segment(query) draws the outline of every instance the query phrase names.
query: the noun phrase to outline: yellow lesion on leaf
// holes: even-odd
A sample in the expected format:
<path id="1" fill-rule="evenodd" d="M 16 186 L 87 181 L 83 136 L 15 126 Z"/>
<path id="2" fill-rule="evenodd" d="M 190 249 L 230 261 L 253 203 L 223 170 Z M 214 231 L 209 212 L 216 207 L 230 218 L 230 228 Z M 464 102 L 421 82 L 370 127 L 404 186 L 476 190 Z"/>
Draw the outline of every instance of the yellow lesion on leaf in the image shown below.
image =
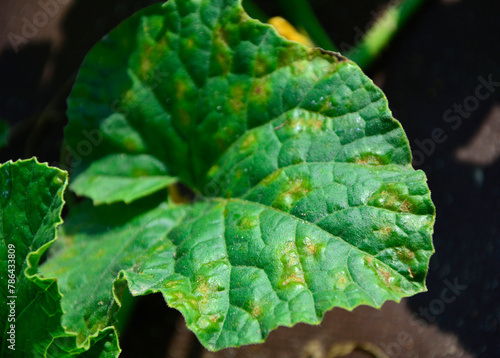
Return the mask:
<path id="1" fill-rule="evenodd" d="M 212 166 L 208 172 L 207 175 L 209 178 L 213 177 L 219 170 L 220 169 L 219 165 L 216 164 Z"/>
<path id="2" fill-rule="evenodd" d="M 415 258 L 415 253 L 413 252 L 409 249 L 405 247 L 398 247 L 400 248 L 396 248 L 396 252 L 398 259 L 404 262 L 404 263 L 408 263 L 414 260 Z"/>
<path id="3" fill-rule="evenodd" d="M 209 330 L 217 330 L 221 321 L 222 321 L 221 317 L 223 317 L 219 314 L 213 314 L 209 315 L 204 315 L 200 316 L 196 323 L 197 326 L 202 329 L 206 331 Z"/>
<path id="4" fill-rule="evenodd" d="M 404 213 L 408 213 L 413 212 L 416 208 L 415 209 L 414 199 L 409 195 L 408 188 L 405 184 L 399 183 L 384 184 L 378 191 L 373 194 L 369 201 L 369 205 L 384 208 L 390 210 Z"/>
<path id="5" fill-rule="evenodd" d="M 256 95 L 258 95 L 262 93 L 263 91 L 263 87 L 260 83 L 259 85 L 257 85 L 254 89 L 253 93 Z"/>
<path id="6" fill-rule="evenodd" d="M 379 273 L 380 277 L 382 277 L 384 281 L 387 285 L 390 285 L 393 279 L 392 275 L 389 272 L 382 268 L 378 268 L 377 271 Z"/>
<path id="7" fill-rule="evenodd" d="M 393 229 L 389 226 L 386 226 L 379 229 L 380 230 L 375 230 L 374 233 L 376 236 L 377 237 L 382 240 L 385 240 L 389 238 L 391 234 Z"/>
<path id="8" fill-rule="evenodd" d="M 252 83 L 249 90 L 248 102 L 259 106 L 262 110 L 266 110 L 268 103 L 268 101 L 271 95 L 272 88 L 272 84 L 269 78 L 265 77 L 260 78 L 255 78 Z"/>
<path id="9" fill-rule="evenodd" d="M 236 113 L 240 112 L 245 109 L 245 105 L 247 92 L 246 91 L 244 87 L 240 84 L 234 84 L 231 89 L 228 103 L 232 113 Z"/>
<path id="10" fill-rule="evenodd" d="M 215 55 L 215 59 L 221 70 L 223 75 L 225 75 L 230 72 L 231 67 L 232 63 L 232 57 L 231 50 L 228 44 L 228 32 L 225 28 L 221 27 L 215 27 L 213 34 L 214 34 L 213 41 L 213 47 L 212 51 Z"/>
<path id="11" fill-rule="evenodd" d="M 284 169 L 280 169 L 275 171 L 262 180 L 261 184 L 265 186 L 268 186 L 275 182 L 280 176 L 282 174 L 283 170 Z"/>
<path id="12" fill-rule="evenodd" d="M 261 316 L 264 312 L 262 307 L 257 303 L 256 302 L 252 304 L 251 313 L 252 316 L 257 318 Z"/>
<path id="13" fill-rule="evenodd" d="M 183 101 L 185 96 L 188 89 L 188 87 L 185 81 L 181 79 L 177 79 L 174 81 L 175 93 L 178 101 Z"/>
<path id="14" fill-rule="evenodd" d="M 122 142 L 124 146 L 129 153 L 133 153 L 138 151 L 139 149 L 139 148 L 137 144 L 133 139 L 129 138 L 125 138 Z"/>
<path id="15" fill-rule="evenodd" d="M 220 50 L 215 53 L 215 58 L 221 69 L 223 74 L 225 75 L 230 72 L 231 64 L 232 63 L 230 54 L 226 51 L 222 50 L 223 51 Z"/>
<path id="16" fill-rule="evenodd" d="M 318 131 L 322 129 L 325 122 L 324 117 L 312 115 L 305 113 L 297 113 L 298 117 L 293 117 L 288 119 L 285 123 L 285 127 L 290 129 L 296 132 L 301 132 L 307 130 Z"/>
<path id="17" fill-rule="evenodd" d="M 289 276 L 284 280 L 283 279 L 282 285 L 285 286 L 292 282 L 300 283 L 301 284 L 305 284 L 305 280 L 304 279 L 303 274 L 296 272 Z"/>
<path id="18" fill-rule="evenodd" d="M 239 228 L 242 229 L 248 230 L 253 228 L 257 226 L 258 224 L 257 220 L 253 219 L 249 217 L 243 217 L 238 223 Z"/>
<path id="19" fill-rule="evenodd" d="M 283 265 L 283 270 L 280 281 L 282 286 L 286 286 L 292 283 L 296 283 L 304 285 L 305 281 L 304 274 L 301 265 L 295 241 L 291 241 L 286 244 L 280 259 Z"/>
<path id="20" fill-rule="evenodd" d="M 208 296 L 208 294 L 212 291 L 209 286 L 208 287 L 207 280 L 204 278 L 198 278 L 197 281 L 197 285 L 194 291 L 197 294 L 202 296 L 204 300 L 206 300 Z"/>
<path id="21" fill-rule="evenodd" d="M 385 163 L 384 162 L 381 157 L 371 154 L 366 154 L 355 158 L 354 162 L 357 164 L 366 165 L 382 165 Z"/>
<path id="22" fill-rule="evenodd" d="M 272 205 L 273 206 L 285 210 L 291 209 L 294 204 L 299 200 L 304 197 L 310 192 L 310 188 L 309 184 L 307 180 L 298 178 L 290 181 L 286 190 L 285 190 L 278 195 Z"/>
<path id="23" fill-rule="evenodd" d="M 311 255 L 312 255 L 316 254 L 317 250 L 317 246 L 311 242 L 310 238 L 308 237 L 306 237 L 304 242 L 308 253 Z"/>
<path id="24" fill-rule="evenodd" d="M 350 281 L 344 271 L 341 271 L 336 274 L 334 279 L 335 281 L 335 288 L 339 290 L 343 290 L 349 285 Z"/>
<path id="25" fill-rule="evenodd" d="M 377 262 L 374 261 L 371 256 L 366 256 L 365 259 L 367 266 L 371 268 L 385 285 L 390 286 L 394 288 L 394 281 L 395 279 L 391 272 Z"/>
<path id="26" fill-rule="evenodd" d="M 381 232 L 383 234 L 388 235 L 392 232 L 392 228 L 388 226 L 383 228 L 378 232 Z"/>
<path id="27" fill-rule="evenodd" d="M 406 200 L 404 200 L 402 204 L 401 204 L 399 208 L 401 210 L 399 211 L 406 212 L 410 212 L 411 210 L 411 204 Z"/>
<path id="28" fill-rule="evenodd" d="M 241 143 L 240 149 L 242 150 L 246 150 L 254 146 L 257 141 L 257 136 L 252 132 L 245 137 Z"/>
<path id="29" fill-rule="evenodd" d="M 190 37 L 186 39 L 185 38 L 184 44 L 185 48 L 189 50 L 194 48 L 196 43 L 194 38 Z"/>

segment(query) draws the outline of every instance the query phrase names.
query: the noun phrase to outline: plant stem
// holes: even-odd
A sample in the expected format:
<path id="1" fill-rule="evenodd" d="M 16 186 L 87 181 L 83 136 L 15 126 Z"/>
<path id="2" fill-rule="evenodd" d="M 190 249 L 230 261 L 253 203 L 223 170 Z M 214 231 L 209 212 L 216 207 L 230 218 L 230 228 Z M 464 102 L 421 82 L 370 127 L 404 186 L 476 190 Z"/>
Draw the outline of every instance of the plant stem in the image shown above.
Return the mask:
<path id="1" fill-rule="evenodd" d="M 426 0 L 402 0 L 395 3 L 391 0 L 391 4 L 387 9 L 382 16 L 377 19 L 375 23 L 367 32 L 359 44 L 358 44 L 346 54 L 347 57 L 358 64 L 362 68 L 367 68 L 378 56 L 389 43 L 397 32 L 401 29 L 408 20 Z"/>
<path id="2" fill-rule="evenodd" d="M 248 15 L 253 18 L 265 23 L 270 18 L 251 0 L 243 0 L 243 6 Z"/>
<path id="3" fill-rule="evenodd" d="M 295 26 L 302 27 L 308 34 L 316 44 L 326 50 L 338 51 L 337 47 L 335 46 L 317 18 L 307 0 L 278 0 L 279 3 L 286 18 L 292 22 Z"/>

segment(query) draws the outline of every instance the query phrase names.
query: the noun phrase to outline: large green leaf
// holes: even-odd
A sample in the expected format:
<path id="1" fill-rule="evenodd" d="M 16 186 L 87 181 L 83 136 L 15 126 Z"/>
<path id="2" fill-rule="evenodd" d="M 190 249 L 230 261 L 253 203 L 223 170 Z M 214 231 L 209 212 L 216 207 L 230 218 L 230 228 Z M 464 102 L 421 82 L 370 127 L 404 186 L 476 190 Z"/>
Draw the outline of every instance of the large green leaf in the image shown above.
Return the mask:
<path id="1" fill-rule="evenodd" d="M 306 47 L 279 37 L 271 27 L 248 18 L 238 0 L 170 0 L 167 4 L 151 6 L 126 21 L 94 47 L 83 64 L 69 101 L 67 143 L 74 151 L 91 132 L 101 139 L 74 172 L 74 189 L 96 201 L 105 186 L 112 187 L 114 178 L 95 186 L 89 178 L 97 172 L 104 177 L 117 176 L 113 157 L 148 158 L 162 164 L 161 176 L 176 177 L 198 194 L 199 200 L 190 205 L 174 207 L 158 202 L 157 188 L 134 190 L 133 203 L 94 207 L 88 201 L 76 210 L 62 232 L 64 247 L 42 268 L 47 275 L 58 275 L 63 293 L 64 323 L 78 334 L 82 341 L 110 324 L 126 282 L 134 295 L 162 292 L 168 304 L 184 313 L 188 325 L 207 348 L 214 350 L 262 341 L 277 325 L 292 325 L 298 322 L 319 323 L 325 311 L 335 306 L 351 309 L 364 303 L 378 308 L 386 299 L 397 300 L 425 290 L 424 282 L 432 247 L 431 236 L 435 213 L 423 172 L 412 170 L 409 144 L 399 123 L 392 117 L 383 93 L 352 63 L 340 55 Z M 153 178 L 159 173 L 144 165 L 138 180 Z"/>
<path id="2" fill-rule="evenodd" d="M 66 331 L 61 324 L 63 312 L 61 308 L 61 298 L 55 278 L 43 278 L 38 275 L 38 265 L 42 256 L 55 240 L 55 227 L 61 223 L 60 213 L 64 202 L 62 196 L 67 183 L 66 172 L 38 163 L 35 158 L 30 160 L 4 163 L 0 167 L 0 218 L 1 228 L 0 253 L 2 257 L 0 267 L 2 299 L 0 305 L 2 344 L 0 356 L 29 357 L 76 356 L 84 352 L 86 357 L 116 357 L 119 352 L 116 336 L 112 327 L 97 332 L 84 344 L 77 344 L 76 335 Z"/>

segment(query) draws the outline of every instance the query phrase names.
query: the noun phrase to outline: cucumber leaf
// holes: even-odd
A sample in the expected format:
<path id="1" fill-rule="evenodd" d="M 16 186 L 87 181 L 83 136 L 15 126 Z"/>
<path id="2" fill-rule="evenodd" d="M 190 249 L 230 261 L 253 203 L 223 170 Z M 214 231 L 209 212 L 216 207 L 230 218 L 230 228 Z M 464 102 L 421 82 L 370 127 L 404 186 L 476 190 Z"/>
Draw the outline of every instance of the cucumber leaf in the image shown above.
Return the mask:
<path id="1" fill-rule="evenodd" d="M 310 48 L 280 37 L 272 27 L 247 17 L 238 0 L 173 0 L 141 11 L 121 24 L 93 48 L 85 60 L 68 103 L 67 144 L 76 149 L 88 133 L 99 133 L 100 141 L 73 172 L 73 189 L 98 203 L 103 191 L 106 204 L 119 199 L 107 193 L 119 177 L 140 180 L 160 177 L 160 184 L 124 185 L 119 201 L 132 202 L 95 207 L 88 201 L 77 208 L 61 231 L 63 246 L 42 268 L 45 275 L 57 275 L 63 292 L 64 323 L 85 340 L 111 324 L 125 283 L 135 296 L 161 291 L 169 305 L 180 310 L 202 343 L 211 350 L 263 341 L 269 332 L 280 325 L 290 326 L 299 322 L 318 324 L 326 311 L 334 307 L 350 309 L 363 304 L 380 307 L 385 300 L 398 300 L 425 290 L 425 277 L 433 248 L 431 239 L 435 212 L 423 172 L 412 169 L 409 143 L 399 123 L 393 118 L 383 93 L 365 76 L 356 64 L 335 53 Z M 174 176 L 198 195 L 193 204 L 179 206 L 163 203 L 155 192 Z M 142 165 L 139 177 L 132 174 L 138 163 L 118 164 L 120 158 L 149 158 L 159 166 Z M 97 172 L 101 179 L 92 181 Z"/>
<path id="2" fill-rule="evenodd" d="M 2 298 L 0 307 L 2 342 L 0 356 L 62 357 L 77 356 L 83 354 L 87 357 L 117 357 L 119 352 L 117 338 L 113 328 L 109 327 L 95 332 L 86 342 L 79 344 L 75 334 L 67 331 L 61 323 L 63 314 L 61 307 L 61 297 L 56 279 L 41 277 L 38 273 L 38 265 L 42 256 L 55 240 L 56 228 L 62 221 L 60 216 L 63 204 L 63 194 L 67 184 L 67 173 L 30 159 L 24 161 L 8 162 L 0 166 L 0 219 L 1 227 L 0 236 L 1 272 L 3 284 L 1 288 Z"/>

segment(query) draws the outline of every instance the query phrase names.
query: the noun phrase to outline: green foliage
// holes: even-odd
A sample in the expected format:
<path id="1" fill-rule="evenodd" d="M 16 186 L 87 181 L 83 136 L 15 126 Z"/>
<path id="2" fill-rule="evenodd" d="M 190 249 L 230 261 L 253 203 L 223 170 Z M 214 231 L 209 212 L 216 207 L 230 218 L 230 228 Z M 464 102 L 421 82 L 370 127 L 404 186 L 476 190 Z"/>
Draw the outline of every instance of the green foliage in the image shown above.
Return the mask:
<path id="1" fill-rule="evenodd" d="M 92 163 L 89 168 L 72 182 L 71 189 L 78 194 L 92 198 L 95 204 L 108 204 L 120 201 L 129 203 L 137 199 L 148 195 L 165 188 L 177 180 L 167 174 L 167 170 L 164 164 L 155 158 L 149 155 L 135 155 L 117 154 L 107 156 Z"/>
<path id="2" fill-rule="evenodd" d="M 40 270 L 45 277 L 57 277 L 63 297 L 59 296 L 53 279 L 54 302 L 59 302 L 56 328 L 66 336 L 75 333 L 78 347 L 93 347 L 88 356 L 106 356 L 98 347 L 105 347 L 111 357 L 117 352 L 116 335 L 112 326 L 126 285 L 134 296 L 161 292 L 170 306 L 182 311 L 188 326 L 208 349 L 215 350 L 263 341 L 272 329 L 301 322 L 318 324 L 326 311 L 335 307 L 351 309 L 362 304 L 380 307 L 385 300 L 398 300 L 424 290 L 428 263 L 433 250 L 431 238 L 435 212 L 423 172 L 412 170 L 409 144 L 399 123 L 392 117 L 383 94 L 362 72 L 357 65 L 340 55 L 285 40 L 270 27 L 248 17 L 237 0 L 171 0 L 166 4 L 149 7 L 122 23 L 92 49 L 85 60 L 68 103 L 67 145 L 75 151 L 91 132 L 100 138 L 72 171 L 72 190 L 89 198 L 72 209 L 68 219 L 60 229 L 58 246 Z M 179 180 L 197 196 L 193 203 L 181 206 L 166 198 L 166 187 Z"/>
<path id="3" fill-rule="evenodd" d="M 0 267 L 2 278 L 0 310 L 2 339 L 0 357 L 9 356 L 51 357 L 56 356 L 77 356 L 81 353 L 91 352 L 93 357 L 116 357 L 119 351 L 114 329 L 110 327 L 98 331 L 84 344 L 78 344 L 75 335 L 66 331 L 61 324 L 63 313 L 61 306 L 61 297 L 56 280 L 52 278 L 42 278 L 38 273 L 38 265 L 42 256 L 55 240 L 56 226 L 62 222 L 60 215 L 63 204 L 63 195 L 67 182 L 67 173 L 40 163 L 34 159 L 24 161 L 10 162 L 0 165 L 0 221 L 1 225 L 0 238 L 0 252 L 1 256 Z"/>

